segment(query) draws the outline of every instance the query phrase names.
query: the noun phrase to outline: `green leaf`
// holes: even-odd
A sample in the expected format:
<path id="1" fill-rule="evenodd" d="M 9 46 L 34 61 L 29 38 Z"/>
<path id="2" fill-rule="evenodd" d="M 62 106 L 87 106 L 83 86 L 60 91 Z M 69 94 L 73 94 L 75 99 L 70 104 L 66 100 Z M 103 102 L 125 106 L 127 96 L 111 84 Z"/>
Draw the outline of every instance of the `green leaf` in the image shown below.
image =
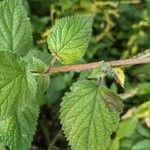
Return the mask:
<path id="1" fill-rule="evenodd" d="M 71 92 L 68 93 L 64 96 L 63 101 L 61 105 L 60 117 L 64 132 L 73 150 L 106 150 L 109 144 L 110 140 L 110 135 L 115 131 L 118 126 L 119 122 L 119 115 L 120 113 L 118 111 L 122 105 L 120 97 L 119 97 L 105 87 L 103 86 L 98 87 L 96 83 L 94 81 L 82 80 L 84 81 L 79 81 L 72 86 L 71 88 Z M 117 104 L 121 105 L 118 110 L 116 103 Z"/>
<path id="2" fill-rule="evenodd" d="M 135 76 L 139 79 L 143 81 L 143 80 L 148 79 L 149 79 L 150 75 L 150 70 L 149 72 L 150 64 L 145 64 L 143 65 L 137 66 L 131 69 L 130 72 L 133 76 Z"/>
<path id="3" fill-rule="evenodd" d="M 39 73 L 44 73 L 48 68 L 46 64 L 42 61 L 41 60 L 34 57 L 32 57 L 33 61 L 33 69 L 34 69 Z"/>
<path id="4" fill-rule="evenodd" d="M 5 0 L 1 3 L 0 8 L 0 51 L 10 51 L 21 54 L 22 55 L 26 54 L 29 49 L 31 48 L 32 44 L 32 37 L 31 33 L 32 33 L 31 29 L 31 25 L 28 16 L 27 18 L 27 13 L 21 3 L 21 0 Z"/>
<path id="5" fill-rule="evenodd" d="M 30 72 L 26 69 L 27 67 L 26 63 L 19 57 L 17 55 L 7 52 L 0 52 L 0 140 L 5 144 L 12 150 L 26 150 L 30 148 L 31 143 L 33 135 L 34 135 L 37 122 L 38 112 L 38 106 L 35 98 L 36 96 L 37 88 L 37 84 L 35 79 Z"/>
<path id="6" fill-rule="evenodd" d="M 47 65 L 49 65 L 51 59 L 51 55 L 47 52 L 43 51 L 40 50 L 35 47 L 33 48 L 28 52 L 26 56 L 24 56 L 24 60 L 28 63 L 30 64 L 33 63 L 33 58 L 31 57 L 34 57 L 41 60 L 42 61 Z"/>
<path id="7" fill-rule="evenodd" d="M 48 75 L 44 74 L 43 74 L 48 68 L 48 66 L 40 59 L 36 58 L 37 56 L 36 54 L 35 57 L 31 55 L 28 55 L 31 53 L 28 53 L 24 58 L 25 61 L 28 62 L 28 68 L 33 71 L 37 72 L 38 73 L 34 73 L 35 78 L 37 82 L 37 93 L 36 98 L 39 104 L 39 106 L 43 105 L 45 103 L 44 98 L 44 91 L 45 93 L 48 88 L 50 84 L 50 79 Z M 40 52 L 42 53 L 38 53 L 41 54 L 46 54 L 44 53 Z M 31 54 L 33 54 L 32 52 Z"/>
<path id="8" fill-rule="evenodd" d="M 111 68 L 109 63 L 101 62 L 103 63 L 99 63 L 96 68 L 93 69 L 91 73 L 88 77 L 89 78 L 102 78 L 106 76 L 107 75 L 111 74 L 112 76 L 112 68 Z"/>
<path id="9" fill-rule="evenodd" d="M 52 32 L 49 34 L 47 42 L 48 42 L 48 46 L 53 55 L 57 57 L 62 63 L 67 64 L 73 63 L 78 60 L 80 60 L 83 55 L 84 55 L 88 45 L 88 43 L 90 39 L 91 34 L 92 18 L 91 16 L 72 16 L 70 17 L 65 17 L 56 23 L 56 25 L 52 28 Z"/>
<path id="10" fill-rule="evenodd" d="M 119 144 L 120 146 L 119 139 L 118 138 L 114 138 L 116 139 L 112 140 L 109 146 L 108 150 L 119 150 Z"/>
<path id="11" fill-rule="evenodd" d="M 150 140 L 149 139 L 145 139 L 141 141 L 136 143 L 132 148 L 131 150 L 149 150 L 150 148 Z"/>
<path id="12" fill-rule="evenodd" d="M 103 64 L 104 63 L 100 64 L 95 68 L 93 69 L 91 73 L 88 77 L 89 78 L 95 78 L 104 77 L 105 75 L 104 70 L 103 72 L 104 66 L 103 68 Z"/>
<path id="13" fill-rule="evenodd" d="M 143 81 L 142 83 L 138 83 L 136 86 L 138 89 L 138 93 L 137 94 L 139 95 L 143 95 L 150 94 L 150 83 L 149 82 L 145 82 Z"/>
<path id="14" fill-rule="evenodd" d="M 50 80 L 49 75 L 43 74 L 48 68 L 48 66 L 44 63 L 48 63 L 49 61 L 49 55 L 47 53 L 40 51 L 36 49 L 32 50 L 24 57 L 24 59 L 27 63 L 28 61 L 28 66 L 29 70 L 31 70 L 36 72 L 38 73 L 34 73 L 35 78 L 37 82 L 37 93 L 36 98 L 39 104 L 39 106 L 44 105 L 46 101 L 44 99 L 44 94 L 47 90 L 50 84 Z"/>
<path id="15" fill-rule="evenodd" d="M 45 75 L 38 75 L 34 78 L 36 78 L 37 84 L 38 85 L 36 98 L 39 104 L 40 107 L 42 105 L 45 104 L 46 100 L 44 98 L 44 94 L 47 90 L 50 84 L 50 80 L 49 76 Z"/>
<path id="16" fill-rule="evenodd" d="M 150 128 L 147 128 L 147 126 L 144 126 L 146 125 L 142 123 L 144 122 L 138 124 L 137 133 L 138 131 L 138 133 L 146 138 L 149 138 L 150 140 Z"/>
<path id="17" fill-rule="evenodd" d="M 130 137 L 132 135 L 136 128 L 137 127 L 138 119 L 137 117 L 131 117 L 133 118 L 128 118 L 128 119 L 121 122 L 119 126 L 119 128 L 117 132 L 117 137 L 120 139 L 126 137 Z"/>
<path id="18" fill-rule="evenodd" d="M 116 81 L 117 82 L 123 87 L 124 87 L 125 77 L 124 71 L 119 67 L 114 67 L 113 69 L 112 67 L 113 77 Z"/>
<path id="19" fill-rule="evenodd" d="M 138 107 L 135 112 L 135 115 L 139 118 L 144 118 L 145 117 L 150 118 L 150 100 L 146 102 L 145 102 Z"/>

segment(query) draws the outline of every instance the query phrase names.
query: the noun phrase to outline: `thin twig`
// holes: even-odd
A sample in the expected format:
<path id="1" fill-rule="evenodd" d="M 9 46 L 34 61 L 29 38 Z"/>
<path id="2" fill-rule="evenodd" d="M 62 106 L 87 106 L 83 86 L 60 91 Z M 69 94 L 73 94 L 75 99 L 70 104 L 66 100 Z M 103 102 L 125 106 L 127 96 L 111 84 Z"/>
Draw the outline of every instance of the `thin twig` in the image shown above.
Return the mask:
<path id="1" fill-rule="evenodd" d="M 51 142 L 48 147 L 48 150 L 52 150 L 53 147 L 62 134 L 61 135 L 62 131 L 63 130 L 59 130 L 55 137 L 54 138 Z"/>
<path id="2" fill-rule="evenodd" d="M 46 73 L 49 74 L 61 72 L 73 71 L 77 70 L 81 71 L 79 70 L 87 70 L 95 68 L 104 61 L 99 61 L 101 62 L 97 62 L 85 64 L 76 65 L 64 66 L 52 67 L 49 69 L 48 69 Z M 137 58 L 122 60 L 109 61 L 105 63 L 109 63 L 111 67 L 121 66 L 128 65 L 132 65 L 141 64 L 150 63 L 150 57 L 146 57 L 148 58 Z"/>

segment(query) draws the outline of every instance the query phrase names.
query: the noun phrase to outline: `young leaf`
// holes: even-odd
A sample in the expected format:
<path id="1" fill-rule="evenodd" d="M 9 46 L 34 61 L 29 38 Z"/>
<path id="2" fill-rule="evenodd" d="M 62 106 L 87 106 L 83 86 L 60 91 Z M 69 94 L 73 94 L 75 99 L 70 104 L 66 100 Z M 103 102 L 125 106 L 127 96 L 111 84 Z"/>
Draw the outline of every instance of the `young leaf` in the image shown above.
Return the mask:
<path id="1" fill-rule="evenodd" d="M 33 57 L 34 57 L 42 61 L 47 65 L 49 65 L 51 58 L 52 60 L 51 56 L 48 52 L 42 51 L 38 49 L 35 47 L 34 47 L 27 53 L 28 54 L 24 56 L 24 60 L 28 63 L 29 63 L 30 66 L 33 62 Z"/>
<path id="2" fill-rule="evenodd" d="M 44 74 L 43 74 L 48 68 L 48 67 L 41 59 L 35 58 L 39 55 L 33 55 L 35 53 L 31 53 L 35 51 L 33 51 L 31 52 L 29 52 L 24 58 L 25 61 L 28 62 L 28 66 L 29 70 L 32 70 L 38 73 L 34 73 L 35 78 L 37 82 L 37 93 L 36 98 L 39 103 L 40 107 L 43 103 L 44 105 L 44 100 L 43 95 L 44 97 L 44 93 L 48 88 L 50 84 L 50 79 L 48 75 Z M 46 54 L 41 52 L 38 54 L 41 54 L 43 57 L 43 54 Z M 30 53 L 31 55 L 29 55 Z"/>
<path id="3" fill-rule="evenodd" d="M 35 79 L 32 75 L 26 68 L 27 68 L 26 64 L 21 58 L 14 54 L 7 52 L 0 52 L 0 140 L 10 148 L 10 150 L 25 150 L 29 149 L 31 144 L 32 138 L 35 132 L 35 128 L 37 123 L 38 111 L 38 106 L 36 100 L 35 100 L 37 88 L 37 84 Z"/>
<path id="4" fill-rule="evenodd" d="M 0 51 L 10 51 L 21 54 L 22 55 L 26 54 L 29 49 L 31 48 L 32 44 L 32 36 L 31 25 L 29 21 L 29 19 L 25 10 L 21 3 L 23 1 L 19 0 L 5 0 L 1 3 L 0 4 Z"/>
<path id="5" fill-rule="evenodd" d="M 122 69 L 118 67 L 114 67 L 113 69 L 112 67 L 112 71 L 114 79 L 123 87 L 124 87 L 125 77 L 125 75 Z"/>
<path id="6" fill-rule="evenodd" d="M 84 54 L 87 48 L 90 38 L 91 34 L 92 18 L 91 16 L 72 16 L 70 17 L 65 17 L 56 23 L 56 25 L 52 28 L 52 32 L 49 35 L 47 40 L 49 48 L 53 55 L 57 56 L 57 57 L 61 62 L 65 64 L 69 64 L 74 62 L 80 59 Z"/>
<path id="7" fill-rule="evenodd" d="M 36 99 L 39 104 L 39 106 L 43 105 L 47 101 L 44 101 L 44 94 L 47 90 L 50 84 L 50 80 L 49 75 L 43 74 L 48 68 L 48 65 L 47 67 L 46 63 L 49 64 L 50 58 L 48 53 L 41 51 L 37 49 L 32 49 L 34 50 L 30 50 L 29 52 L 24 58 L 25 61 L 28 62 L 28 66 L 29 70 L 31 70 L 36 72 L 38 73 L 34 73 L 35 78 L 37 82 L 37 92 Z"/>
<path id="8" fill-rule="evenodd" d="M 118 110 L 120 110 L 116 104 L 111 104 L 110 98 L 109 96 L 111 95 L 112 99 L 112 103 L 115 103 L 117 101 L 121 101 L 121 99 L 116 95 L 106 88 L 102 86 L 98 87 L 96 83 L 94 81 L 82 80 L 84 81 L 79 81 L 73 85 L 70 92 L 66 94 L 61 105 L 60 117 L 64 132 L 73 150 L 106 150 L 109 144 L 110 140 L 110 135 L 115 131 L 118 126 L 119 122 L 119 114 Z M 108 92 L 112 93 L 111 94 L 107 96 L 105 95 L 110 93 Z M 119 107 L 119 108 L 122 107 L 122 103 L 121 103 Z"/>
<path id="9" fill-rule="evenodd" d="M 33 63 L 33 69 L 34 69 L 39 73 L 44 73 L 48 68 L 48 66 L 41 60 L 34 57 L 32 57 Z"/>
<path id="10" fill-rule="evenodd" d="M 95 78 L 104 77 L 105 75 L 104 71 L 103 70 L 103 64 L 98 65 L 96 68 L 93 69 L 91 73 L 88 77 L 89 78 Z"/>

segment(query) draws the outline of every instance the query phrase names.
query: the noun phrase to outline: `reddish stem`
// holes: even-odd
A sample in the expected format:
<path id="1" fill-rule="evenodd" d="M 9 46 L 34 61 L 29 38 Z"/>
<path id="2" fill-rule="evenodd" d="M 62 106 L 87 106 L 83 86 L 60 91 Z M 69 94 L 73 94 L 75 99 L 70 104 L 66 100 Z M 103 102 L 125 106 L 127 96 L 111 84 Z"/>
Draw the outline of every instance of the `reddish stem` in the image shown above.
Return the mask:
<path id="1" fill-rule="evenodd" d="M 99 61 L 101 62 L 96 62 L 92 63 L 84 64 L 75 65 L 65 66 L 52 67 L 48 69 L 46 73 L 51 74 L 53 73 L 64 72 L 78 70 L 87 70 L 95 68 L 101 63 L 104 61 Z M 150 63 L 150 57 L 146 57 L 148 58 L 137 58 L 131 59 L 121 60 L 109 61 L 105 63 L 109 63 L 111 67 L 119 66 L 128 65 L 134 65 L 139 64 Z"/>

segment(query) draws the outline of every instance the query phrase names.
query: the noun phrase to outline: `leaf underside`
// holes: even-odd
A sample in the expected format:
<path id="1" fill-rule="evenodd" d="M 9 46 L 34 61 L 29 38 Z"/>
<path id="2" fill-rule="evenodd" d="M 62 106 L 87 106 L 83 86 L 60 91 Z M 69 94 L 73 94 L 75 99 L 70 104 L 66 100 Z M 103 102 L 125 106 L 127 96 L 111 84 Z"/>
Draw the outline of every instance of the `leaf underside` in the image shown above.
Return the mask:
<path id="1" fill-rule="evenodd" d="M 62 104 L 61 103 L 60 117 L 64 132 L 71 146 L 72 150 L 106 150 L 109 144 L 110 140 L 110 135 L 115 131 L 118 126 L 119 122 L 119 111 L 122 111 L 122 107 L 123 107 L 120 97 L 119 97 L 109 90 L 103 86 L 98 87 L 96 83 L 94 81 L 82 80 L 84 81 L 79 81 L 72 86 L 71 91 L 64 96 Z M 115 104 L 111 104 L 111 98 L 113 103 L 117 103 Z M 116 105 L 118 104 L 119 106 Z"/>
<path id="2" fill-rule="evenodd" d="M 21 3 L 21 0 L 4 0 L 4 1 L 0 3 L 0 51 L 11 51 L 17 53 L 21 55 L 25 55 L 31 47 L 32 45 L 32 33 L 31 26 L 28 16 L 27 18 L 27 13 Z"/>
<path id="3" fill-rule="evenodd" d="M 56 23 L 56 25 L 52 28 L 52 32 L 49 34 L 47 42 L 50 50 L 54 56 L 58 56 L 57 57 L 62 63 L 67 64 L 73 63 L 78 60 L 84 55 L 88 45 L 88 43 L 90 39 L 91 34 L 92 18 L 91 16 L 72 16 L 70 17 L 65 17 Z"/>
<path id="4" fill-rule="evenodd" d="M 0 140 L 5 144 L 12 150 L 26 150 L 30 148 L 32 139 L 35 132 L 37 122 L 38 112 L 38 107 L 35 99 L 37 88 L 37 84 L 35 79 L 26 68 L 26 64 L 21 58 L 14 54 L 7 52 L 2 52 L 1 50 L 0 55 Z"/>

